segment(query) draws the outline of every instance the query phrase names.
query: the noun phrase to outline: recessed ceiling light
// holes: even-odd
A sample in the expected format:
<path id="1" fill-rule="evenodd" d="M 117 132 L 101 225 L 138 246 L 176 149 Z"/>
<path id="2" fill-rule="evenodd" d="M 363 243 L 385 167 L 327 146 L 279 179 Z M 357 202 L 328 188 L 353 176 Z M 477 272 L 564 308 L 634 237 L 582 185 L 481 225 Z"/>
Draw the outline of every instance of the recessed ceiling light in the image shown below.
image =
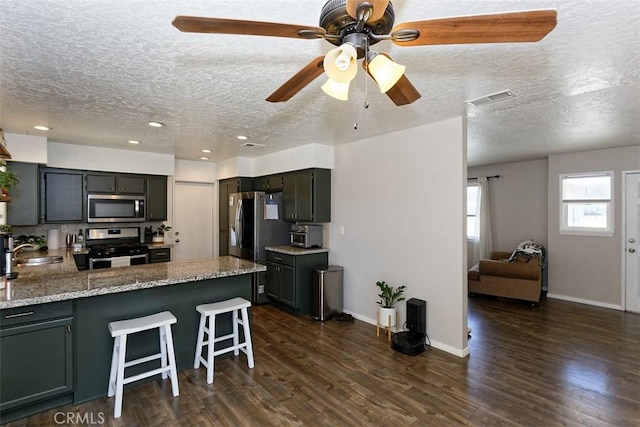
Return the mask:
<path id="1" fill-rule="evenodd" d="M 45 126 L 41 125 L 37 125 L 33 127 L 35 128 L 35 129 L 43 131 L 47 131 L 52 130 L 52 128 Z"/>
<path id="2" fill-rule="evenodd" d="M 202 149 L 201 151 L 204 153 L 210 153 L 213 152 L 209 149 Z"/>
<path id="3" fill-rule="evenodd" d="M 202 160 L 209 160 L 209 157 L 203 156 L 199 158 Z"/>
<path id="4" fill-rule="evenodd" d="M 155 127 L 158 128 L 166 126 L 163 123 L 154 121 L 150 121 L 149 123 L 148 121 L 149 126 Z"/>
<path id="5" fill-rule="evenodd" d="M 247 140 L 248 138 L 248 137 L 243 135 L 239 135 L 238 134 L 237 139 L 242 140 Z"/>
<path id="6" fill-rule="evenodd" d="M 133 144 L 140 144 L 140 141 L 136 140 L 129 140 L 128 143 Z"/>

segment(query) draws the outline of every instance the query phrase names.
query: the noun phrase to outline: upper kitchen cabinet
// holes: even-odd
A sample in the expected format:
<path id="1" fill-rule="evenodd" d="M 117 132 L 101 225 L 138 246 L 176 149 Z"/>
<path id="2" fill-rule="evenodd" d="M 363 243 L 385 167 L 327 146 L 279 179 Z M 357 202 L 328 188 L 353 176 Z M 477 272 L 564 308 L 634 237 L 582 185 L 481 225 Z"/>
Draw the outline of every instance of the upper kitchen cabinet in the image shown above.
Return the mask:
<path id="1" fill-rule="evenodd" d="M 229 196 L 234 193 L 249 191 L 252 191 L 253 187 L 253 179 L 245 177 L 239 177 L 235 178 L 225 179 L 219 181 L 219 255 L 222 256 L 228 255 L 229 223 Z"/>
<path id="2" fill-rule="evenodd" d="M 327 169 L 319 169 L 315 168 L 291 172 L 284 174 L 283 185 L 283 211 L 284 219 L 288 221 L 305 222 L 331 222 L 331 171 Z"/>
<path id="3" fill-rule="evenodd" d="M 147 178 L 146 193 L 146 198 L 147 202 L 146 206 L 147 214 L 147 220 L 152 221 L 165 221 L 167 218 L 167 176 L 151 176 Z"/>
<path id="4" fill-rule="evenodd" d="M 38 203 L 39 196 L 38 183 L 39 179 L 38 170 L 39 165 L 35 163 L 11 162 L 7 163 L 8 170 L 17 174 L 20 180 L 19 184 L 12 186 L 9 194 L 12 202 L 8 203 L 7 214 L 7 223 L 16 226 L 38 225 L 39 208 Z"/>
<path id="5" fill-rule="evenodd" d="M 145 194 L 145 177 L 132 175 L 110 174 L 104 174 L 88 173 L 85 175 L 86 185 L 86 191 L 89 193 L 101 193 L 124 194 Z"/>
<path id="6" fill-rule="evenodd" d="M 263 191 L 267 193 L 274 192 L 278 192 L 283 191 L 283 178 L 284 178 L 282 174 L 275 174 L 277 175 L 272 175 L 260 177 L 254 179 L 254 191 Z"/>
<path id="7" fill-rule="evenodd" d="M 66 222 L 79 222 L 83 221 L 83 171 L 48 168 L 40 168 L 40 175 L 41 198 L 40 203 L 41 222 L 51 223 Z"/>

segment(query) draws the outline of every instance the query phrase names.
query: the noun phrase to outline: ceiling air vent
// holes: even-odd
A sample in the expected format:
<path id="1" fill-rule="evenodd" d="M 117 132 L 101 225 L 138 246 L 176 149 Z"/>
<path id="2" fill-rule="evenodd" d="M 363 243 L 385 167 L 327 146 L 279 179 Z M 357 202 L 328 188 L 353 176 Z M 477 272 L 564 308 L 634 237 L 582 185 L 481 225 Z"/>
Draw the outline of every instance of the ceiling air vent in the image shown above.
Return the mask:
<path id="1" fill-rule="evenodd" d="M 247 143 L 243 143 L 242 146 L 247 147 L 263 147 L 267 145 L 258 143 L 250 142 L 245 142 Z"/>
<path id="2" fill-rule="evenodd" d="M 510 90 L 507 90 L 484 96 L 472 100 L 466 101 L 475 106 L 480 106 L 500 101 L 511 98 L 515 96 Z"/>

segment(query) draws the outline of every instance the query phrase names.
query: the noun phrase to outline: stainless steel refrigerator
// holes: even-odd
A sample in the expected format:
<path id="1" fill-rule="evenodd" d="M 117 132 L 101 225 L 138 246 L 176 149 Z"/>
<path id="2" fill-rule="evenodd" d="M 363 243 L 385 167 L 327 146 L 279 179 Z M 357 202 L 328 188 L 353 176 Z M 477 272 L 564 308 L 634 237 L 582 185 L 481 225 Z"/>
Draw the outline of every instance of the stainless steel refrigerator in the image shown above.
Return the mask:
<path id="1" fill-rule="evenodd" d="M 283 220 L 282 203 L 282 193 L 244 192 L 231 194 L 229 198 L 229 254 L 241 258 L 254 261 L 266 265 L 266 257 L 265 246 L 286 244 L 290 243 L 289 230 L 291 225 Z M 266 292 L 266 272 L 254 274 L 252 285 L 252 302 L 257 304 L 269 302 Z"/>

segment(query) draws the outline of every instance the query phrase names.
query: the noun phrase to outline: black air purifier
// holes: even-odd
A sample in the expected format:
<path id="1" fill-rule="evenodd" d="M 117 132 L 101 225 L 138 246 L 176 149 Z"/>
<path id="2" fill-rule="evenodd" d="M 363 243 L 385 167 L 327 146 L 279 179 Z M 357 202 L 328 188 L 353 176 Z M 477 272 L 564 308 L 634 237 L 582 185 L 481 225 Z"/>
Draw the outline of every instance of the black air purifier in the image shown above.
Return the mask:
<path id="1" fill-rule="evenodd" d="M 406 303 L 407 323 L 407 331 L 396 333 L 393 337 L 391 347 L 395 350 L 408 355 L 417 355 L 423 352 L 425 348 L 426 326 L 426 301 L 414 298 L 410 298 Z"/>

